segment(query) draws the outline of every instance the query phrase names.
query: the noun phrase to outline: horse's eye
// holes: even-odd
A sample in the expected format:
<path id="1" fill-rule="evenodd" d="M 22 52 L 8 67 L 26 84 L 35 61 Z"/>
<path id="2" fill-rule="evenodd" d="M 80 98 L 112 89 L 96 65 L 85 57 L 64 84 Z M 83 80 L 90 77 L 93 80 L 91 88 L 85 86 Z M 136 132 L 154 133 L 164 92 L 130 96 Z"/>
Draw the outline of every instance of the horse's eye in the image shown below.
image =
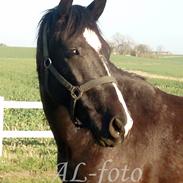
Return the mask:
<path id="1" fill-rule="evenodd" d="M 78 49 L 74 48 L 72 49 L 71 50 L 71 51 L 73 55 L 79 55 L 79 53 Z"/>
<path id="2" fill-rule="evenodd" d="M 69 49 L 66 55 L 66 57 L 70 58 L 71 57 L 76 56 L 81 54 L 79 53 L 78 49 L 74 48 L 70 48 L 72 49 Z"/>

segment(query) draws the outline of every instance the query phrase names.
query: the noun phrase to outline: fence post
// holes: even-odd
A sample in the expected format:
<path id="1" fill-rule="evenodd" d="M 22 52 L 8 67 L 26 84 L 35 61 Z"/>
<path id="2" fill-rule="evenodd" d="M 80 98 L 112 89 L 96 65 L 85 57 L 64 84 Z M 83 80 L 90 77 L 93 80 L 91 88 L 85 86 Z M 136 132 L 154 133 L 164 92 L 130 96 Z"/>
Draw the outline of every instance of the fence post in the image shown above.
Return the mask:
<path id="1" fill-rule="evenodd" d="M 3 152 L 3 125 L 4 111 L 4 97 L 0 97 L 0 158 L 2 156 Z"/>

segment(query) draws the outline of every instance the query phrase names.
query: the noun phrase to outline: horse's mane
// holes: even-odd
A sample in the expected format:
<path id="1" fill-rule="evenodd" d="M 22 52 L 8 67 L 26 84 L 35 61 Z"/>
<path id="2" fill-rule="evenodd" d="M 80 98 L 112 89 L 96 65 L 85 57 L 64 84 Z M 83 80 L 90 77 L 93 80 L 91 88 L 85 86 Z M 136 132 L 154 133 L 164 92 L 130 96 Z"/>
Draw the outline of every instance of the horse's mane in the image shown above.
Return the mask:
<path id="1" fill-rule="evenodd" d="M 120 69 L 121 73 L 123 73 L 123 74 L 128 76 L 129 77 L 136 79 L 142 80 L 145 81 L 147 80 L 147 78 L 138 74 L 132 72 L 128 72 L 130 71 Z"/>
<path id="2" fill-rule="evenodd" d="M 90 16 L 89 12 L 87 9 L 87 8 L 77 5 L 73 5 L 71 8 L 69 13 L 65 15 L 58 7 L 58 6 L 52 9 L 47 10 L 45 14 L 42 18 L 39 23 L 39 27 L 40 27 L 38 34 L 38 38 L 43 35 L 42 34 L 44 25 L 47 24 L 48 30 L 49 31 L 53 31 L 56 33 L 56 37 L 60 39 L 61 37 L 64 41 L 64 39 L 69 39 L 78 35 L 81 34 L 86 27 L 91 28 L 97 31 L 98 29 L 96 22 L 93 20 L 92 16 Z"/>
<path id="3" fill-rule="evenodd" d="M 119 75 L 129 77 L 127 78 L 131 78 L 139 80 L 146 81 L 146 78 L 142 76 L 135 73 L 131 72 L 128 71 L 118 67 L 113 63 L 110 61 L 110 67 L 113 73 L 119 73 Z"/>

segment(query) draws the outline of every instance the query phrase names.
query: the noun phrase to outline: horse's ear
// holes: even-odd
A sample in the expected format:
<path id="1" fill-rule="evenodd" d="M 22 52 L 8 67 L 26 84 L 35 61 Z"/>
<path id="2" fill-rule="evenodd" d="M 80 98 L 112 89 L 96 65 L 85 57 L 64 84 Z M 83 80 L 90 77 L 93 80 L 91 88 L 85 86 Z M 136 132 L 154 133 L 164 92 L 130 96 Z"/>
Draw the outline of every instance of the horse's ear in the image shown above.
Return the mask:
<path id="1" fill-rule="evenodd" d="M 86 8 L 93 14 L 91 15 L 95 18 L 93 19 L 97 21 L 103 12 L 106 4 L 106 0 L 95 0 Z"/>
<path id="2" fill-rule="evenodd" d="M 63 15 L 68 13 L 72 5 L 73 1 L 74 0 L 61 0 L 58 6 L 59 13 L 60 11 L 62 15 L 63 13 Z"/>

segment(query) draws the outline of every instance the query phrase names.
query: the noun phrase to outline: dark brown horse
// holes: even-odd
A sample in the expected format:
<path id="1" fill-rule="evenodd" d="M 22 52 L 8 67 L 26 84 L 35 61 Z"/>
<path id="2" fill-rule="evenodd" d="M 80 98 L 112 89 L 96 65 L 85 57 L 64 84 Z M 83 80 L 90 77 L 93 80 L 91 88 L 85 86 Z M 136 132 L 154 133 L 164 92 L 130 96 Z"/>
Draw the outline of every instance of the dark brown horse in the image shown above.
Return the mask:
<path id="1" fill-rule="evenodd" d="M 106 0 L 95 0 L 87 7 L 72 5 L 72 0 L 61 0 L 58 6 L 48 11 L 42 19 L 40 25 L 37 48 L 37 67 L 39 78 L 41 98 L 43 103 L 45 113 L 56 141 L 58 149 L 58 171 L 60 176 L 64 182 L 88 182 L 93 183 L 124 182 L 129 183 L 133 182 L 144 183 L 183 183 L 183 98 L 167 94 L 154 87 L 137 75 L 126 72 L 117 68 L 109 61 L 110 53 L 110 48 L 99 32 L 96 22 L 102 13 L 106 4 Z"/>

